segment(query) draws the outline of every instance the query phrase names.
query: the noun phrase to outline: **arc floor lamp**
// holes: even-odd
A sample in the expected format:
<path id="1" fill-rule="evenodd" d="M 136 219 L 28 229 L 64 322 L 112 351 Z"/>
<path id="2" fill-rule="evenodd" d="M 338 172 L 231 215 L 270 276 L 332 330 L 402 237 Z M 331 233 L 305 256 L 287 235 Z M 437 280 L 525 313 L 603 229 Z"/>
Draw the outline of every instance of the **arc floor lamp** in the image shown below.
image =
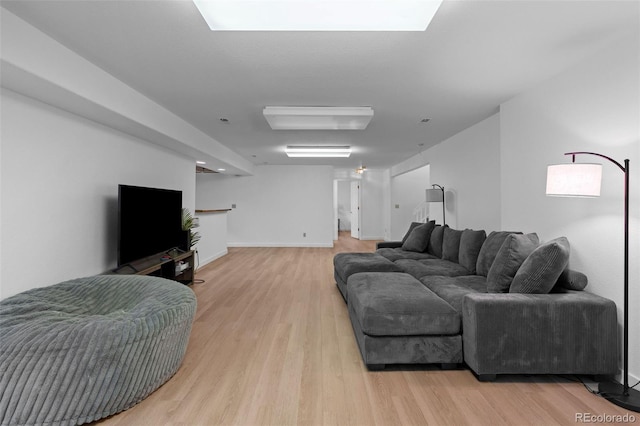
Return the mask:
<path id="1" fill-rule="evenodd" d="M 443 210 L 443 225 L 447 224 L 446 223 L 445 218 L 445 206 L 444 187 L 437 184 L 432 184 L 433 189 L 426 189 L 426 202 L 442 202 Z"/>
<path id="2" fill-rule="evenodd" d="M 617 405 L 633 411 L 640 412 L 640 392 L 628 386 L 628 369 L 629 347 L 628 343 L 629 327 L 628 313 L 629 309 L 629 175 L 629 159 L 624 159 L 624 165 L 607 156 L 592 152 L 569 152 L 564 155 L 572 155 L 572 163 L 553 165 L 548 166 L 546 194 L 552 196 L 581 197 L 595 197 L 600 195 L 600 189 L 602 170 L 602 164 L 575 163 L 575 155 L 589 155 L 601 157 L 615 164 L 624 174 L 624 315 L 624 325 L 623 336 L 624 340 L 623 377 L 623 384 L 608 382 L 599 383 L 599 392 L 604 398 Z"/>

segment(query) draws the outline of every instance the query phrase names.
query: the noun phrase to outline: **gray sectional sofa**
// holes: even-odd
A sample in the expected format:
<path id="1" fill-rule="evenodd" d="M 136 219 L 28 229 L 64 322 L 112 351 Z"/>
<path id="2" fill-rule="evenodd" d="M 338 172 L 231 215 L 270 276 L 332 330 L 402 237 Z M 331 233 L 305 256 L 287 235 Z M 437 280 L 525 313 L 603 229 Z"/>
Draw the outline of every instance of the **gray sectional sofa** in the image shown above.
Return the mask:
<path id="1" fill-rule="evenodd" d="M 499 374 L 563 374 L 614 375 L 618 369 L 618 351 L 616 306 L 612 301 L 585 291 L 587 276 L 568 268 L 569 244 L 565 237 L 541 243 L 536 235 L 505 231 L 487 233 L 476 230 L 456 230 L 430 222 L 423 224 L 414 222 L 401 242 L 380 242 L 375 253 L 340 253 L 334 257 L 334 274 L 338 288 L 346 301 L 355 336 L 363 359 L 369 369 L 379 369 L 388 364 L 440 364 L 446 368 L 465 362 L 481 380 L 492 380 Z"/>

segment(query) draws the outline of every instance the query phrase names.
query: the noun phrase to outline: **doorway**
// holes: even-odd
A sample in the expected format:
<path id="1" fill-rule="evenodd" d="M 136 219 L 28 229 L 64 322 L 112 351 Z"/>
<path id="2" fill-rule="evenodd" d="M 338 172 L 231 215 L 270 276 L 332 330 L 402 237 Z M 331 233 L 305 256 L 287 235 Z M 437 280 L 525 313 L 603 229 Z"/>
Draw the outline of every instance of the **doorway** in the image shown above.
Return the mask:
<path id="1" fill-rule="evenodd" d="M 351 189 L 349 180 L 341 180 L 337 182 L 337 210 L 338 228 L 338 232 L 351 231 Z"/>
<path id="2" fill-rule="evenodd" d="M 360 233 L 360 194 L 361 194 L 359 181 L 351 181 L 350 186 L 350 204 L 351 236 L 354 238 L 359 239 Z"/>

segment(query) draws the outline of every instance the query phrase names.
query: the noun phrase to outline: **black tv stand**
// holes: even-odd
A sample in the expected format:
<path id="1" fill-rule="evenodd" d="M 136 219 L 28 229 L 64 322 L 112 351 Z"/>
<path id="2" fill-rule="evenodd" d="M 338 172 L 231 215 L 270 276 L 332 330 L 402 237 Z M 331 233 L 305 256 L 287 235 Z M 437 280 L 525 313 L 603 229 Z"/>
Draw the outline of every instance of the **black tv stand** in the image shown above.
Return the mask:
<path id="1" fill-rule="evenodd" d="M 139 275 L 156 276 L 177 281 L 187 285 L 193 284 L 195 274 L 194 251 L 189 251 L 185 252 L 177 248 L 174 248 L 169 250 L 131 262 L 109 271 L 108 274 L 121 275 Z"/>
<path id="2" fill-rule="evenodd" d="M 138 272 L 138 270 L 133 266 L 129 263 L 122 265 L 112 271 L 113 273 L 118 274 L 125 274 L 132 273 L 126 271 L 126 268 L 129 268 L 134 274 Z"/>

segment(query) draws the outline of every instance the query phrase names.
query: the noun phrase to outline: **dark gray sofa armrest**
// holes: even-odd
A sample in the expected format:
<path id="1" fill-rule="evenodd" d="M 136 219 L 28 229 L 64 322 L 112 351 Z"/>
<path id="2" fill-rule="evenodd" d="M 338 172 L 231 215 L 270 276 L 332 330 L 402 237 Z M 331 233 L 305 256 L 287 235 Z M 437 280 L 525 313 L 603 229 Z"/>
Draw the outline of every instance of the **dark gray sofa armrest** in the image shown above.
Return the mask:
<path id="1" fill-rule="evenodd" d="M 569 374 L 614 375 L 618 369 L 618 330 L 616 305 L 612 301 L 587 292 L 566 290 L 560 293 L 542 294 L 490 294 L 484 293 L 468 294 L 463 298 L 462 309 L 464 360 L 477 375 L 490 377 L 497 374 Z"/>
<path id="2" fill-rule="evenodd" d="M 402 247 L 403 242 L 399 241 L 381 241 L 383 242 L 378 242 L 376 245 L 376 249 L 385 248 L 397 248 Z"/>

